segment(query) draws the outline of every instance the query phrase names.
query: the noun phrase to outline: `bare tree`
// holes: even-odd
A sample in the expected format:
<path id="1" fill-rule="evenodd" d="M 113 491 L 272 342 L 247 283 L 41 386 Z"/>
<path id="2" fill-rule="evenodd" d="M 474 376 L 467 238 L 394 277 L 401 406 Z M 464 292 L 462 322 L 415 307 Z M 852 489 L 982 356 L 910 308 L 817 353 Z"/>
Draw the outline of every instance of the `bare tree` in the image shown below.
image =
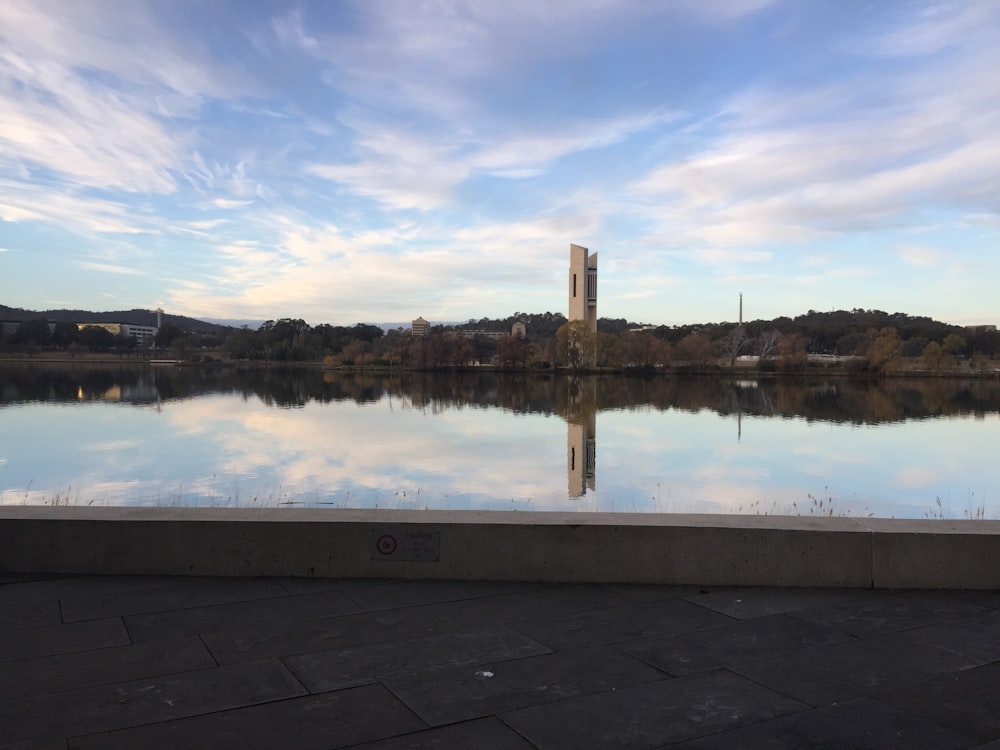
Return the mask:
<path id="1" fill-rule="evenodd" d="M 726 334 L 720 341 L 720 348 L 722 353 L 729 358 L 730 368 L 734 365 L 737 358 L 743 350 L 747 347 L 751 340 L 748 336 L 745 329 L 742 325 L 737 325 Z"/>
<path id="2" fill-rule="evenodd" d="M 761 360 L 765 360 L 775 353 L 783 335 L 777 330 L 772 329 L 761 334 L 757 338 L 757 342 L 758 354 Z"/>

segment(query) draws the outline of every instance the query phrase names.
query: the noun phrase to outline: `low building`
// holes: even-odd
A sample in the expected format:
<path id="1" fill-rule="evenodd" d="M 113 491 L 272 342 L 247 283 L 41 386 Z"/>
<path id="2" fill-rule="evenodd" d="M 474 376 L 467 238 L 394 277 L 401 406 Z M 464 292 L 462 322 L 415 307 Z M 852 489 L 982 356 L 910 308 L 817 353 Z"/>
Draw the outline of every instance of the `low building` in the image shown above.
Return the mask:
<path id="1" fill-rule="evenodd" d="M 461 330 L 455 332 L 460 335 L 467 338 L 473 338 L 480 336 L 492 339 L 503 339 L 508 337 L 520 339 L 526 338 L 526 327 L 523 322 L 518 321 L 513 324 L 510 332 L 500 331 L 487 331 L 479 329 L 473 330 Z"/>
<path id="2" fill-rule="evenodd" d="M 120 335 L 126 337 L 134 337 L 140 345 L 151 344 L 157 333 L 158 327 L 123 323 L 86 322 L 76 324 L 79 331 L 86 327 L 97 327 L 102 328 L 115 335 Z"/>

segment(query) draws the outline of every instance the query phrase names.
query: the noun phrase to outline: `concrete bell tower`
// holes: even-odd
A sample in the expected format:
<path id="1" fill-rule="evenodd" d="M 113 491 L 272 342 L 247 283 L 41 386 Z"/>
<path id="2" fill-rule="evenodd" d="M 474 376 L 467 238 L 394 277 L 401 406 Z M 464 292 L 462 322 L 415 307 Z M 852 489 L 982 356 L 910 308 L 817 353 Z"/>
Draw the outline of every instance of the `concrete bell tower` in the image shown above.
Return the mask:
<path id="1" fill-rule="evenodd" d="M 572 321 L 577 320 L 583 320 L 588 323 L 591 331 L 596 332 L 597 328 L 597 253 L 590 255 L 588 249 L 571 243 L 570 251 L 568 319 Z"/>

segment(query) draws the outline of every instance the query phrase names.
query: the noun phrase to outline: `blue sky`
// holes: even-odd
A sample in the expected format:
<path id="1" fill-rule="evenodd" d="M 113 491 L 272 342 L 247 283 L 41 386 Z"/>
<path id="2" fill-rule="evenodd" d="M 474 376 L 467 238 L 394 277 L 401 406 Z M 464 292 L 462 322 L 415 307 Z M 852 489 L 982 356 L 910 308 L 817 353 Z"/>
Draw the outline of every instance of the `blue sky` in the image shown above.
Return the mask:
<path id="1" fill-rule="evenodd" d="M 155 307 L 197 317 L 255 319 L 302 317 L 310 324 L 403 321 L 422 315 L 433 322 L 565 309 L 569 243 L 600 252 L 599 314 L 641 322 L 675 324 L 736 319 L 739 292 L 749 319 L 860 307 L 924 315 L 959 324 L 1000 323 L 1000 44 L 1000 1 L 871 3 L 846 0 L 649 0 L 270 2 L 242 0 L 4 0 L 0 5 L 0 304 L 33 309 L 72 307 L 100 310 Z"/>

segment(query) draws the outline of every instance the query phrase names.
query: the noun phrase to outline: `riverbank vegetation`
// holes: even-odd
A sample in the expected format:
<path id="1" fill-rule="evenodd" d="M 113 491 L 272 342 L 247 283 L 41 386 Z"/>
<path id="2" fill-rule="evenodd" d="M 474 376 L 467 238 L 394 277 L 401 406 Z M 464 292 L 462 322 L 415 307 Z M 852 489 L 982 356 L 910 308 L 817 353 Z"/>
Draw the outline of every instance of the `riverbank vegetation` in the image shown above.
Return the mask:
<path id="1" fill-rule="evenodd" d="M 794 318 L 676 326 L 638 324 L 621 319 L 599 319 L 596 333 L 579 321 L 568 322 L 561 313 L 516 313 L 506 318 L 471 320 L 464 324 L 433 325 L 424 337 L 402 327 L 387 330 L 372 324 L 310 326 L 303 320 L 289 318 L 266 322 L 257 329 L 209 325 L 185 328 L 175 322 L 165 323 L 146 347 L 131 337 L 115 336 L 103 328 L 35 317 L 4 328 L 0 354 L 10 357 L 93 356 L 148 359 L 165 358 L 186 362 L 315 363 L 328 368 L 398 368 L 429 370 L 487 367 L 509 370 L 716 372 L 736 369 L 782 374 L 837 370 L 850 375 L 948 374 L 991 375 L 998 372 L 1000 335 L 994 326 L 961 327 L 907 314 L 857 309 L 824 313 L 812 311 Z M 524 337 L 510 335 L 516 323 L 524 324 Z"/>

